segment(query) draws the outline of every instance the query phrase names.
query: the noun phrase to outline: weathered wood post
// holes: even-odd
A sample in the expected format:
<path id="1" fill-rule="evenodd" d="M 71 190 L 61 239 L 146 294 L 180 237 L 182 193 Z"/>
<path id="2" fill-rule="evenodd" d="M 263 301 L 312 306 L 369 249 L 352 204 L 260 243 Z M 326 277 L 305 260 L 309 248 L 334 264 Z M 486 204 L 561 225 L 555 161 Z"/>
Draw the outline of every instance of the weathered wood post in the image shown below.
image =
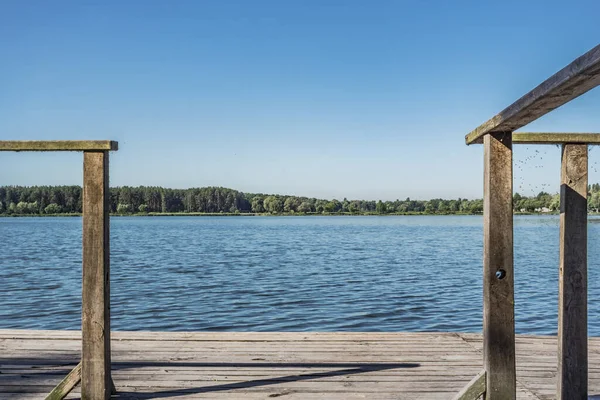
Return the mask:
<path id="1" fill-rule="evenodd" d="M 587 201 L 588 179 L 588 144 L 563 144 L 562 149 L 560 216 L 559 302 L 558 355 L 558 400 L 587 399 L 588 379 L 587 316 Z"/>
<path id="2" fill-rule="evenodd" d="M 495 132 L 484 136 L 484 247 L 483 270 L 484 312 L 483 322 L 484 352 L 484 366 L 486 373 L 485 400 L 516 399 L 516 375 L 515 352 L 514 314 L 513 234 L 513 176 L 512 153 L 512 132 Z"/>
<path id="3" fill-rule="evenodd" d="M 83 273 L 82 296 L 82 400 L 104 400 L 110 398 L 111 390 L 110 316 L 110 287 L 109 208 L 109 151 L 85 151 L 84 156 L 83 213 Z"/>

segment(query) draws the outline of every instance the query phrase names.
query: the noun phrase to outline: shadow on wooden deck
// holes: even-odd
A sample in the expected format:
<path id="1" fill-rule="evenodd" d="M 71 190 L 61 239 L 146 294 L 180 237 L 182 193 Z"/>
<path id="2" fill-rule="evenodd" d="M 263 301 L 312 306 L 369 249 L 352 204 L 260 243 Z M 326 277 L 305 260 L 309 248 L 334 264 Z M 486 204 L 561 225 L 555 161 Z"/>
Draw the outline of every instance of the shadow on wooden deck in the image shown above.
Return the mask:
<path id="1" fill-rule="evenodd" d="M 113 369 L 118 370 L 124 368 L 153 367 L 186 367 L 209 368 L 275 368 L 284 370 L 288 368 L 345 368 L 340 370 L 291 375 L 274 378 L 252 380 L 243 382 L 238 382 L 205 387 L 177 389 L 172 389 L 151 393 L 129 392 L 121 389 L 115 398 L 133 399 L 140 400 L 191 395 L 196 394 L 252 388 L 257 387 L 322 378 L 356 374 L 402 368 L 416 368 L 421 365 L 417 363 L 314 363 L 233 363 L 161 362 L 136 362 L 134 363 L 113 363 Z M 269 397 L 278 397 L 274 394 Z"/>
<path id="2" fill-rule="evenodd" d="M 119 380 L 115 382 L 119 392 L 110 398 L 138 400 L 168 398 L 243 389 L 316 379 L 396 369 L 419 368 L 420 363 L 356 363 L 296 362 L 291 363 L 281 362 L 258 362 L 254 363 L 242 362 L 200 362 L 160 361 L 135 361 L 133 362 L 112 362 L 112 372 L 149 367 L 172 368 L 188 367 L 193 368 L 225 368 L 229 369 L 244 368 L 273 368 L 279 370 L 283 373 L 290 368 L 315 369 L 337 368 L 332 371 L 305 373 L 222 384 L 211 386 L 180 388 L 170 388 L 160 391 L 154 389 L 150 392 L 129 392 L 126 387 L 119 388 Z M 0 374 L 0 387 L 13 384 L 17 378 L 24 386 L 32 388 L 47 385 L 46 381 L 53 378 L 57 380 L 66 375 L 77 365 L 76 355 L 70 352 L 53 354 L 52 358 L 43 356 L 39 357 L 20 358 L 0 357 L 0 365 L 10 365 L 13 373 L 5 371 Z M 279 394 L 272 394 L 268 397 L 277 397 L 286 395 L 285 389 Z M 189 380 L 193 383 L 194 379 L 191 375 Z M 30 392 L 26 389 L 23 393 Z"/>

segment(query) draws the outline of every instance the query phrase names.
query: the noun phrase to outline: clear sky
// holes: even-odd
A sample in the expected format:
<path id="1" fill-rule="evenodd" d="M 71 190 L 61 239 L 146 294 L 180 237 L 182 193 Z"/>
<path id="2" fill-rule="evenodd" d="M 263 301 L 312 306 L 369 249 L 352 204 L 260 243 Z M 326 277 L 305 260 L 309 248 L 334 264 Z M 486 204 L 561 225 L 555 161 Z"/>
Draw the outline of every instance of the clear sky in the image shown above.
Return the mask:
<path id="1" fill-rule="evenodd" d="M 291 194 L 330 198 L 392 199 L 446 197 L 482 197 L 482 146 L 464 146 L 464 135 L 580 55 L 598 44 L 600 3 L 596 0 L 573 3 L 562 1 L 352 1 L 348 0 L 274 1 L 40 1 L 0 0 L 0 139 L 118 139 L 121 149 L 111 157 L 111 185 L 156 185 L 179 188 L 215 185 L 251 192 Z M 80 184 L 82 175 L 80 154 L 0 153 L 0 185 Z M 560 152 L 556 147 L 522 146 L 515 147 L 515 190 L 525 194 L 558 190 Z M 530 125 L 526 130 L 600 132 L 600 88 Z M 591 182 L 600 182 L 600 149 L 590 152 Z"/>

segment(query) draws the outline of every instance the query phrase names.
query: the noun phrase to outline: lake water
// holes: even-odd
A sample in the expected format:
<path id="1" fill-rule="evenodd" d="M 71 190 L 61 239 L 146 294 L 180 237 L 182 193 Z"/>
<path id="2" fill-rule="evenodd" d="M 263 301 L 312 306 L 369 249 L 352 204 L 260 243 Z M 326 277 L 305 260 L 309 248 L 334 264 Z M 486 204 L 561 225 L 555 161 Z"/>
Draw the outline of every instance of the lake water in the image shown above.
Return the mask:
<path id="1" fill-rule="evenodd" d="M 478 216 L 391 216 L 381 217 L 122 217 L 111 219 L 111 301 L 113 330 L 246 331 L 482 331 L 482 218 Z M 81 306 L 81 218 L 0 218 L 0 328 L 45 329 L 79 329 Z M 516 328 L 518 333 L 555 334 L 557 329 L 558 243 L 558 216 L 517 216 L 515 220 L 515 278 Z M 600 337 L 600 224 L 589 223 L 589 332 Z"/>

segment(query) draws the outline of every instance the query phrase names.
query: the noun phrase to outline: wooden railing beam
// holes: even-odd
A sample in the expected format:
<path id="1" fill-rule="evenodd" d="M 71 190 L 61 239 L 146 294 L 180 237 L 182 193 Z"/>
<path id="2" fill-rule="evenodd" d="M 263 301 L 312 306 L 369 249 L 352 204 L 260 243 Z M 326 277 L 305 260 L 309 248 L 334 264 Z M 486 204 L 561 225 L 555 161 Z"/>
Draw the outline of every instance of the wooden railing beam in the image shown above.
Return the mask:
<path id="1" fill-rule="evenodd" d="M 542 145 L 546 144 L 551 145 L 561 145 L 566 143 L 575 144 L 573 143 L 592 144 L 596 145 L 600 144 L 600 133 L 561 133 L 555 132 L 551 133 L 539 132 L 513 132 L 512 141 L 513 139 L 513 144 L 531 144 Z"/>
<path id="2" fill-rule="evenodd" d="M 523 96 L 512 104 L 468 134 L 465 139 L 466 144 L 481 143 L 485 135 L 494 132 L 511 132 L 515 131 L 594 88 L 600 84 L 600 45 L 598 45 L 578 58 Z"/>
<path id="3" fill-rule="evenodd" d="M 58 140 L 56 141 L 0 141 L 0 151 L 16 151 L 20 152 L 24 151 L 45 152 L 49 151 L 53 152 L 58 151 L 114 151 L 118 150 L 118 142 L 107 140 L 89 140 L 85 141 L 77 140 Z"/>

